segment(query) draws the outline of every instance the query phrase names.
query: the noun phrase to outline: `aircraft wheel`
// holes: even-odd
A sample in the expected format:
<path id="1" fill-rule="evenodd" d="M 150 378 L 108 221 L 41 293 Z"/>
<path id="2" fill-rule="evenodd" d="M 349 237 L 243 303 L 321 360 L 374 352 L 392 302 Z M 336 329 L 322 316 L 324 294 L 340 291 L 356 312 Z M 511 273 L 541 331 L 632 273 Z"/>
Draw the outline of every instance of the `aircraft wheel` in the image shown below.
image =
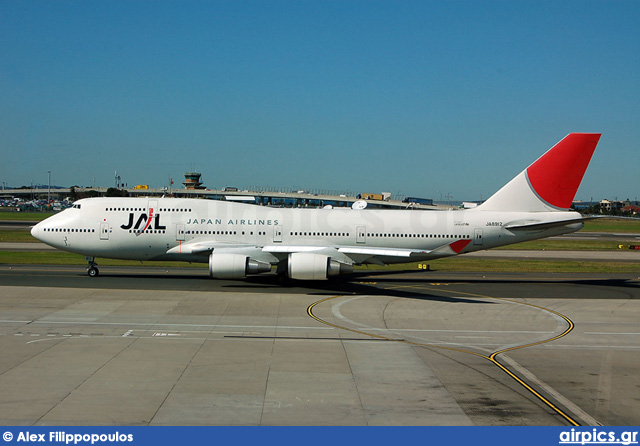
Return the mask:
<path id="1" fill-rule="evenodd" d="M 92 266 L 88 268 L 87 273 L 89 277 L 96 277 L 99 275 L 99 271 L 98 268 Z"/>

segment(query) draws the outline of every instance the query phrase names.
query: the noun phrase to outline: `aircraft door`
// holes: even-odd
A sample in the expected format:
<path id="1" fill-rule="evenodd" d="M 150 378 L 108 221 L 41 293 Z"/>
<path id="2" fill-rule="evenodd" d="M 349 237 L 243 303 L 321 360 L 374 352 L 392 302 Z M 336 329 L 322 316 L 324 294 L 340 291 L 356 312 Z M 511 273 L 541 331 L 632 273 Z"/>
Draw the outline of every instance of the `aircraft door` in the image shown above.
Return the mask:
<path id="1" fill-rule="evenodd" d="M 176 227 L 176 241 L 184 241 L 185 239 L 185 229 L 184 224 L 177 224 Z"/>
<path id="2" fill-rule="evenodd" d="M 483 232 L 482 228 L 478 228 L 474 229 L 474 239 L 473 244 L 476 245 L 483 245 Z"/>
<path id="3" fill-rule="evenodd" d="M 100 240 L 109 240 L 109 225 L 107 221 L 105 221 L 100 224 Z"/>
<path id="4" fill-rule="evenodd" d="M 364 226 L 358 226 L 356 229 L 356 242 L 360 244 L 362 244 L 366 243 L 366 227 Z"/>
<path id="5" fill-rule="evenodd" d="M 148 203 L 148 214 L 149 218 L 156 218 L 156 215 L 158 211 L 158 201 L 156 200 L 149 200 Z"/>
<path id="6" fill-rule="evenodd" d="M 281 243 L 282 241 L 282 226 L 278 225 L 277 225 L 275 226 L 274 227 L 274 235 L 273 242 L 277 243 Z"/>

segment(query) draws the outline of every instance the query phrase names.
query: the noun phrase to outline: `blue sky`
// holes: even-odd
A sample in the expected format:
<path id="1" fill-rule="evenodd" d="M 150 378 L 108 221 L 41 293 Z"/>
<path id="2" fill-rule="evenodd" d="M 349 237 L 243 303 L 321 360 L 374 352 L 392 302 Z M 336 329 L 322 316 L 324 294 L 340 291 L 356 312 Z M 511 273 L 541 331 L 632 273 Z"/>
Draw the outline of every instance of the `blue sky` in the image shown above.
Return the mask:
<path id="1" fill-rule="evenodd" d="M 584 200 L 606 198 L 635 199 L 640 196 L 638 127 L 640 120 L 640 2 L 634 1 L 182 1 L 6 1 L 0 2 L 0 180 L 12 186 L 46 183 L 49 169 L 56 185 L 112 185 L 116 169 L 126 183 L 166 187 L 170 176 L 179 184 L 192 165 L 203 174 L 203 183 L 210 188 L 254 185 L 375 192 L 437 198 L 451 194 L 454 200 L 484 200 L 569 132 L 600 132 L 604 133 L 577 197 Z"/>

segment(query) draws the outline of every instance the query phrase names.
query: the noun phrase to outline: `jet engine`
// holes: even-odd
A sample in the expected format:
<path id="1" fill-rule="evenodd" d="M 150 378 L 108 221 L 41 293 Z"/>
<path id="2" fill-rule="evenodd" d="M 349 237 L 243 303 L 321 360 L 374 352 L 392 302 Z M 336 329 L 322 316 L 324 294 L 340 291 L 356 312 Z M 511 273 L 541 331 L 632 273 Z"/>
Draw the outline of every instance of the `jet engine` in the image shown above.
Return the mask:
<path id="1" fill-rule="evenodd" d="M 326 255 L 311 253 L 299 253 L 290 253 L 288 259 L 288 274 L 289 278 L 300 280 L 326 280 L 331 276 L 335 276 L 341 274 L 353 272 L 353 265 L 342 263 Z"/>
<path id="2" fill-rule="evenodd" d="M 244 278 L 249 274 L 256 274 L 271 271 L 271 264 L 254 260 L 248 256 L 240 254 L 220 253 L 218 254 L 212 253 L 209 258 L 209 271 L 212 278 L 221 279 L 239 279 Z"/>

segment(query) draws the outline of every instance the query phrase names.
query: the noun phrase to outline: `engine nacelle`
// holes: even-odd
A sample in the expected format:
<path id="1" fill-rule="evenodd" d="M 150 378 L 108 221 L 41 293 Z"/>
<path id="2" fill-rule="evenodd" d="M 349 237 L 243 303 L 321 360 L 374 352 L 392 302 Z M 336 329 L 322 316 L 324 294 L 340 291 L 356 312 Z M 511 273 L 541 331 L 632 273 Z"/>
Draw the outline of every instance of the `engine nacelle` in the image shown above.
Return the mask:
<path id="1" fill-rule="evenodd" d="M 353 271 L 352 265 L 339 262 L 326 255 L 310 253 L 290 253 L 288 259 L 288 274 L 289 278 L 300 280 L 326 280 L 331 276 L 335 276 L 340 274 L 349 273 Z"/>
<path id="2" fill-rule="evenodd" d="M 252 259 L 248 256 L 240 254 L 220 253 L 219 254 L 211 253 L 209 260 L 209 271 L 212 278 L 221 279 L 239 279 L 244 278 L 249 274 L 255 274 L 272 271 L 269 263 L 260 262 Z"/>

